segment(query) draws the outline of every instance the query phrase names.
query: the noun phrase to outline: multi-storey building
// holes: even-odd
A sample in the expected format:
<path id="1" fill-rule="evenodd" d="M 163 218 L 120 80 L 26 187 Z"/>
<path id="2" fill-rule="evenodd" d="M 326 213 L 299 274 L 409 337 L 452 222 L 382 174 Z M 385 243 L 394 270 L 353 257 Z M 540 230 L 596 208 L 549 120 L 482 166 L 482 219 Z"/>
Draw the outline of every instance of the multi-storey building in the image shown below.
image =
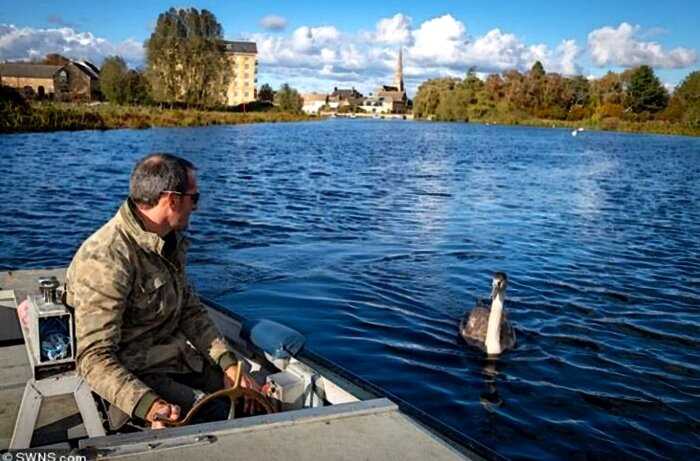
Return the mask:
<path id="1" fill-rule="evenodd" d="M 236 106 L 242 104 L 251 102 L 256 100 L 257 68 L 258 68 L 257 53 L 257 47 L 255 42 L 231 41 L 222 41 L 222 45 L 230 64 L 230 70 L 229 81 L 226 96 L 226 104 L 230 106 Z"/>

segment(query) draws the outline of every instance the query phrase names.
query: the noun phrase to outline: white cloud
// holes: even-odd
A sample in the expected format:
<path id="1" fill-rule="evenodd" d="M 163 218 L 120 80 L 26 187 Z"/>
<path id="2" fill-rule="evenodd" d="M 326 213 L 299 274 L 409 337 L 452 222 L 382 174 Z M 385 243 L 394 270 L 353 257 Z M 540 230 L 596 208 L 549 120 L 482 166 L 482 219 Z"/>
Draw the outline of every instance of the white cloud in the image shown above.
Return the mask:
<path id="1" fill-rule="evenodd" d="M 337 82 L 351 83 L 366 93 L 372 91 L 380 84 L 392 81 L 399 47 L 404 48 L 404 76 L 410 92 L 424 79 L 448 76 L 461 78 L 473 66 L 480 72 L 498 72 L 510 69 L 528 70 L 536 60 L 541 60 L 547 71 L 574 74 L 580 71 L 577 61 L 582 51 L 573 40 L 564 40 L 554 50 L 543 44 L 527 45 L 515 35 L 496 28 L 479 37 L 468 39 L 466 25 L 449 14 L 429 19 L 413 27 L 411 18 L 400 13 L 390 17 L 380 19 L 372 32 L 344 33 L 332 26 L 301 26 L 286 36 L 263 34 L 252 34 L 248 38 L 257 42 L 261 64 L 261 81 L 276 80 L 293 68 L 298 78 L 293 77 L 292 82 L 314 82 L 314 89 L 318 90 L 318 78 L 325 78 L 330 89 Z M 312 89 L 301 87 L 303 91 Z"/>
<path id="2" fill-rule="evenodd" d="M 561 73 L 568 75 L 580 74 L 582 70 L 581 66 L 576 62 L 582 52 L 574 40 L 564 40 L 557 48 L 555 52 Z"/>
<path id="3" fill-rule="evenodd" d="M 633 26 L 623 21 L 617 28 L 607 26 L 590 32 L 588 36 L 588 45 L 594 64 L 599 67 L 611 65 L 625 67 L 632 67 L 645 64 L 658 68 L 667 68 L 674 69 L 688 67 L 697 61 L 697 55 L 694 50 L 680 47 L 669 50 L 665 50 L 658 42 L 640 41 L 640 26 Z"/>
<path id="4" fill-rule="evenodd" d="M 409 55 L 413 58 L 420 61 L 427 61 L 439 64 L 453 64 L 459 61 L 466 42 L 465 31 L 465 26 L 450 15 L 449 14 L 423 22 L 419 28 L 413 32 L 414 42 L 413 46 L 409 50 Z"/>
<path id="5" fill-rule="evenodd" d="M 335 50 L 328 48 L 323 48 L 321 51 L 321 61 L 327 63 L 333 62 L 336 60 L 336 56 L 337 54 Z"/>
<path id="6" fill-rule="evenodd" d="M 340 36 L 339 32 L 335 27 L 331 26 L 311 27 L 303 26 L 293 31 L 291 46 L 298 51 L 307 54 L 319 52 L 324 45 L 332 45 L 337 42 Z"/>
<path id="7" fill-rule="evenodd" d="M 547 71 L 573 75 L 581 71 L 576 61 L 582 52 L 574 40 L 564 40 L 554 51 L 544 44 L 535 44 L 528 46 L 512 33 L 506 33 L 497 28 L 491 30 L 482 36 L 470 41 L 466 37 L 466 26 L 449 15 L 446 15 L 423 23 L 419 29 L 414 32 L 415 45 L 408 49 L 409 57 L 428 66 L 441 66 L 454 71 L 463 72 L 473 67 L 483 72 L 498 72 L 510 69 L 528 70 L 535 61 L 541 61 Z"/>
<path id="8" fill-rule="evenodd" d="M 513 34 L 505 33 L 501 32 L 500 29 L 493 29 L 485 35 L 470 43 L 465 51 L 465 56 L 464 61 L 468 62 L 472 65 L 488 71 L 498 71 L 516 68 L 523 69 L 530 60 L 528 48 Z"/>
<path id="9" fill-rule="evenodd" d="M 261 19 L 260 24 L 264 29 L 275 31 L 280 31 L 285 29 L 287 25 L 287 20 L 283 17 L 275 15 L 267 15 Z"/>
<path id="10" fill-rule="evenodd" d="M 19 28 L 13 25 L 0 24 L 0 60 L 29 60 L 40 59 L 50 53 L 57 53 L 73 59 L 85 59 L 99 65 L 106 56 L 113 55 L 121 55 L 131 66 L 137 66 L 143 64 L 144 55 L 143 44 L 133 39 L 128 39 L 118 43 L 112 43 L 89 32 L 78 32 L 70 27 L 55 28 L 51 29 Z"/>
<path id="11" fill-rule="evenodd" d="M 390 18 L 384 18 L 377 22 L 375 35 L 372 37 L 376 42 L 381 43 L 394 45 L 403 44 L 409 44 L 412 40 L 410 27 L 412 20 L 411 18 L 400 13 L 398 13 Z"/>

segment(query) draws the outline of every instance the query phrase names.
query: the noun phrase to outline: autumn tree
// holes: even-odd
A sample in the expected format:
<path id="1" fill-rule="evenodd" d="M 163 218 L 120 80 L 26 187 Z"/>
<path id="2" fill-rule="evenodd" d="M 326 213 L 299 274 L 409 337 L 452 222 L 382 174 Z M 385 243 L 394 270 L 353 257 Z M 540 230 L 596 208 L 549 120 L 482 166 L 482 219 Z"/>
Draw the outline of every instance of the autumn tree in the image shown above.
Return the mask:
<path id="1" fill-rule="evenodd" d="M 572 106 L 586 106 L 589 104 L 591 97 L 591 86 L 589 80 L 580 75 L 578 75 L 567 79 L 567 84 L 570 92 L 571 100 L 570 102 Z"/>
<path id="2" fill-rule="evenodd" d="M 571 103 L 571 94 L 565 78 L 558 74 L 554 73 L 546 75 L 542 80 L 544 82 L 541 84 L 540 95 L 538 102 L 536 115 L 541 118 L 565 119 Z"/>
<path id="3" fill-rule="evenodd" d="M 610 72 L 598 79 L 589 79 L 580 75 L 566 76 L 555 73 L 546 73 L 542 64 L 537 61 L 526 74 L 513 69 L 497 74 L 491 74 L 482 81 L 471 68 L 465 79 L 447 78 L 432 79 L 421 83 L 413 101 L 413 113 L 416 118 L 430 118 L 443 121 L 465 121 L 469 120 L 517 122 L 531 117 L 548 120 L 564 120 L 575 121 L 589 119 L 603 127 L 614 127 L 619 119 L 643 121 L 653 118 L 683 123 L 692 128 L 700 128 L 700 71 L 692 72 L 675 91 L 666 110 L 658 112 L 667 105 L 668 95 L 664 87 L 648 66 L 642 66 L 619 73 Z"/>
<path id="4" fill-rule="evenodd" d="M 507 102 L 511 109 L 520 109 L 529 106 L 528 96 L 526 92 L 526 77 L 515 69 L 504 72 L 503 76 L 504 80 L 504 89 L 505 99 Z"/>
<path id="5" fill-rule="evenodd" d="M 609 71 L 606 75 L 593 81 L 591 85 L 591 95 L 593 99 L 593 103 L 597 105 L 608 104 L 622 104 L 624 97 L 624 92 L 623 83 L 619 74 Z"/>
<path id="6" fill-rule="evenodd" d="M 212 13 L 204 9 L 200 11 L 195 8 L 181 9 L 172 8 L 159 15 L 155 29 L 145 44 L 147 68 L 147 77 L 155 100 L 170 103 L 177 102 L 196 105 L 211 106 L 224 102 L 228 78 L 226 57 L 222 46 L 223 30 Z"/>
<path id="7" fill-rule="evenodd" d="M 499 74 L 491 74 L 486 78 L 485 85 L 485 89 L 487 97 L 493 101 L 498 101 L 504 97 L 504 84 L 503 80 Z"/>

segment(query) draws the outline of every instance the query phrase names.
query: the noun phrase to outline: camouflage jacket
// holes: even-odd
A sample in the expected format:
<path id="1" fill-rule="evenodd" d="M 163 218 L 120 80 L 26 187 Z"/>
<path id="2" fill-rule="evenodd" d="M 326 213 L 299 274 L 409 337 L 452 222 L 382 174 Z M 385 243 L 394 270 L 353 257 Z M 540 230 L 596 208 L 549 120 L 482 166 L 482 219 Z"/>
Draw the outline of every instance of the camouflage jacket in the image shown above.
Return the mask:
<path id="1" fill-rule="evenodd" d="M 78 370 L 95 392 L 129 415 L 143 418 L 150 405 L 159 396 L 137 377 L 147 373 L 189 373 L 202 371 L 206 357 L 224 369 L 236 363 L 236 357 L 213 323 L 188 282 L 185 271 L 186 250 L 189 244 L 179 233 L 174 235 L 172 245 L 166 245 L 166 240 L 144 229 L 133 205 L 127 200 L 112 219 L 83 243 L 68 268 L 66 279 L 66 302 L 75 309 Z"/>

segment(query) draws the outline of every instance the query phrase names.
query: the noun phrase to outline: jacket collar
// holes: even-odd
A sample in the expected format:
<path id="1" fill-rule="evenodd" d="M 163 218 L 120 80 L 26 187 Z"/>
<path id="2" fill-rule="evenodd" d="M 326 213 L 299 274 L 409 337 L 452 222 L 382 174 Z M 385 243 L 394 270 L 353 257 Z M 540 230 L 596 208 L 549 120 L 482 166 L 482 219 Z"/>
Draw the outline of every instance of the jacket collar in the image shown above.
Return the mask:
<path id="1" fill-rule="evenodd" d="M 127 233 L 133 238 L 140 247 L 147 251 L 154 252 L 162 256 L 165 244 L 165 240 L 155 233 L 146 230 L 136 208 L 136 205 L 128 198 L 120 208 L 117 215 Z M 183 235 L 179 232 L 175 232 L 176 240 L 176 245 L 178 248 L 186 243 Z"/>

